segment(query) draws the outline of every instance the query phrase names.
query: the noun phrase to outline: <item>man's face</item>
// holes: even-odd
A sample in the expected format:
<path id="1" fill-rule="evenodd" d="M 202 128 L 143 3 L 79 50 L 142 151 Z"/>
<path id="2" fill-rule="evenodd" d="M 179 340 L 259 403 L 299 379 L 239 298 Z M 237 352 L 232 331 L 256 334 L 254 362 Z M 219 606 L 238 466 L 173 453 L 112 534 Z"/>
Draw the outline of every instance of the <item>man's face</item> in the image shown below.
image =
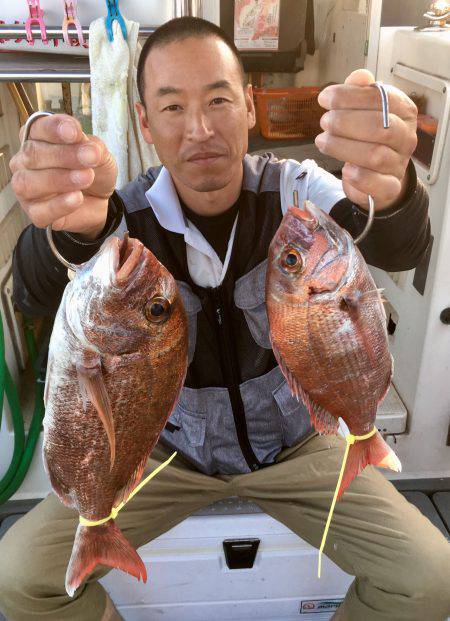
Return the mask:
<path id="1" fill-rule="evenodd" d="M 141 104 L 136 105 L 139 114 L 143 136 L 148 143 L 153 143 L 161 161 L 171 174 L 175 181 L 199 192 L 209 192 L 223 189 L 241 169 L 242 161 L 248 146 L 248 130 L 255 125 L 255 118 L 251 86 L 243 87 L 239 66 L 233 54 L 226 44 L 218 38 L 212 36 L 205 38 L 189 38 L 153 49 L 147 57 L 145 67 L 145 109 Z"/>

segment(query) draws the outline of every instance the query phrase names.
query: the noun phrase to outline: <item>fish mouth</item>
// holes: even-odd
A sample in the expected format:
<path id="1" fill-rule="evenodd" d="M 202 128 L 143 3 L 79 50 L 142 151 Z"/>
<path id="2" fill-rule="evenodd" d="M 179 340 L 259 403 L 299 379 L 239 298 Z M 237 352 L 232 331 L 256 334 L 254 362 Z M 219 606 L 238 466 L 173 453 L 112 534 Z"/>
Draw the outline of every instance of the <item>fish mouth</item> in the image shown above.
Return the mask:
<path id="1" fill-rule="evenodd" d="M 143 244 L 137 239 L 128 237 L 128 231 L 124 235 L 123 241 L 117 238 L 117 244 L 115 247 L 116 283 L 120 286 L 130 279 L 133 273 L 141 264 L 145 258 L 145 249 Z"/>

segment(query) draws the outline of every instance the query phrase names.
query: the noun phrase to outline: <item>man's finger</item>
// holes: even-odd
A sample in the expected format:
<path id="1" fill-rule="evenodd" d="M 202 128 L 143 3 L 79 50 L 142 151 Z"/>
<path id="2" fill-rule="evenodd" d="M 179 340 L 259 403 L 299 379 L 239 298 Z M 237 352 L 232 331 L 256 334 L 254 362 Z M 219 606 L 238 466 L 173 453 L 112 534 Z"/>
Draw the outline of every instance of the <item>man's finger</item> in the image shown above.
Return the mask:
<path id="1" fill-rule="evenodd" d="M 318 101 L 321 106 L 328 110 L 343 110 L 347 109 L 358 110 L 374 110 L 379 111 L 381 117 L 382 106 L 380 94 L 378 88 L 365 86 L 347 85 L 333 85 L 326 88 L 319 94 Z M 387 91 L 390 112 L 407 121 L 415 122 L 417 118 L 417 108 L 410 98 L 399 90 L 388 86 Z"/>
<path id="2" fill-rule="evenodd" d="M 379 205 L 383 206 L 388 203 L 394 201 L 400 194 L 402 187 L 402 183 L 398 178 L 391 175 L 385 175 L 357 166 L 345 164 L 342 170 L 342 179 L 361 193 L 378 197 Z"/>
<path id="3" fill-rule="evenodd" d="M 343 180 L 343 188 L 346 195 L 353 203 L 361 207 L 365 207 L 368 212 L 369 206 L 369 199 L 367 194 L 361 192 L 348 183 L 347 181 Z M 377 204 L 375 204 L 375 209 L 377 212 Z"/>
<path id="4" fill-rule="evenodd" d="M 64 230 L 76 233 L 87 233 L 92 230 L 101 229 L 104 225 L 106 219 L 107 209 L 107 199 L 105 199 L 103 209 L 99 209 L 98 199 L 83 195 L 80 191 L 63 195 L 59 195 L 43 201 L 26 204 L 25 209 L 30 218 L 35 225 L 40 228 L 44 228 L 51 224 L 53 230 Z"/>
<path id="5" fill-rule="evenodd" d="M 77 209 L 60 218 L 52 223 L 53 230 L 62 230 L 77 233 L 82 233 L 86 234 L 93 230 L 99 229 L 101 231 L 106 221 L 107 211 L 107 199 L 104 200 L 104 209 L 99 209 L 98 201 L 99 200 L 85 195 L 82 205 Z"/>
<path id="6" fill-rule="evenodd" d="M 10 163 L 10 167 L 13 173 L 22 168 L 30 170 L 42 170 L 50 168 L 76 169 L 95 166 L 99 164 L 102 156 L 102 150 L 96 142 L 92 141 L 75 145 L 61 144 L 52 144 L 47 142 L 32 140 L 27 140 L 20 151 L 12 159 Z"/>
<path id="7" fill-rule="evenodd" d="M 96 142 L 97 146 L 101 149 L 102 153 L 100 161 L 94 169 L 95 174 L 95 178 L 92 185 L 89 189 L 89 194 L 98 197 L 105 198 L 111 195 L 115 188 L 118 171 L 117 163 L 104 143 L 97 136 L 89 136 L 90 141 Z"/>
<path id="8" fill-rule="evenodd" d="M 390 114 L 390 129 L 384 129 L 382 116 L 374 111 L 344 110 L 331 110 L 324 114 L 321 119 L 320 124 L 323 130 L 335 136 L 359 141 L 386 145 L 401 153 L 409 154 L 414 151 L 416 139 L 414 130 L 406 125 L 404 121 L 394 114 Z"/>
<path id="9" fill-rule="evenodd" d="M 367 86 L 372 84 L 375 82 L 375 78 L 373 74 L 369 70 L 365 69 L 358 69 L 354 71 L 346 78 L 345 83 L 346 84 L 358 86 Z"/>
<path id="10" fill-rule="evenodd" d="M 48 169 L 40 171 L 28 170 L 20 170 L 13 175 L 11 182 L 13 191 L 21 202 L 34 201 L 47 198 L 52 195 L 57 194 L 64 194 L 70 192 L 86 189 L 90 187 L 94 179 L 94 172 L 91 168 L 79 170 L 53 169 Z"/>
<path id="11" fill-rule="evenodd" d="M 402 158 L 396 151 L 389 147 L 384 145 L 352 140 L 345 138 L 337 137 L 327 132 L 318 135 L 316 138 L 316 145 L 321 152 L 336 159 L 356 165 L 385 174 L 391 174 L 402 180 L 405 173 L 406 168 L 409 158 Z"/>
<path id="12" fill-rule="evenodd" d="M 44 116 L 39 118 L 32 123 L 28 138 L 32 140 L 37 140 L 59 144 L 72 144 L 84 140 L 84 135 L 79 121 L 73 117 L 65 114 L 55 114 L 57 115 Z M 23 128 L 21 128 L 21 138 L 23 137 Z"/>
<path id="13" fill-rule="evenodd" d="M 24 208 L 34 225 L 40 228 L 44 228 L 48 225 L 53 223 L 59 219 L 66 216 L 71 213 L 78 210 L 83 202 L 83 196 L 82 192 L 72 192 L 58 195 L 43 201 L 37 201 L 30 203 L 24 203 Z"/>

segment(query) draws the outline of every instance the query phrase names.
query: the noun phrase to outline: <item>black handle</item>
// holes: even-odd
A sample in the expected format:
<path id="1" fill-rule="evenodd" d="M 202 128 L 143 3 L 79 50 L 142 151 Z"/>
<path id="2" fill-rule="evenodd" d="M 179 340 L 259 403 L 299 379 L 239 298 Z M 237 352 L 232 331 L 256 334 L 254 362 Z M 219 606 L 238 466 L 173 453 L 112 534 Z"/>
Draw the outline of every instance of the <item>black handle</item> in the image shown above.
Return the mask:
<path id="1" fill-rule="evenodd" d="M 257 551 L 260 543 L 260 539 L 238 539 L 234 540 L 227 540 L 223 541 L 223 545 L 226 562 L 229 569 L 235 569 L 252 568 L 254 563 Z"/>

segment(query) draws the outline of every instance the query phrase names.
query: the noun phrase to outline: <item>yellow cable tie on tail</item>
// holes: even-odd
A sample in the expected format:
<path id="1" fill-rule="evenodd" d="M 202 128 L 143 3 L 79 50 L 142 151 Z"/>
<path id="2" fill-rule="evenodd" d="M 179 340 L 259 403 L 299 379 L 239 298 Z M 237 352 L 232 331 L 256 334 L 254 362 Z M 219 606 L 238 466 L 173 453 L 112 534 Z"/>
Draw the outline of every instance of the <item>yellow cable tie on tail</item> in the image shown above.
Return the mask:
<path id="1" fill-rule="evenodd" d="M 80 524 L 84 526 L 97 526 L 105 523 L 111 519 L 115 519 L 119 512 L 132 497 L 149 481 L 155 476 L 173 460 L 177 453 L 176 450 L 166 461 L 161 464 L 153 471 L 142 481 L 138 484 L 130 494 L 126 500 L 121 502 L 117 507 L 113 507 L 111 511 L 110 515 L 105 518 L 99 520 L 93 521 L 87 519 L 80 515 L 79 520 Z"/>
<path id="2" fill-rule="evenodd" d="M 321 578 L 321 563 L 322 553 L 326 542 L 327 536 L 337 499 L 338 493 L 345 469 L 350 446 L 354 444 L 356 441 L 360 441 L 368 439 L 377 433 L 377 429 L 375 426 L 372 431 L 365 435 L 361 436 L 354 436 L 353 434 L 349 434 L 345 437 L 346 441 L 346 447 L 341 469 L 335 491 L 333 499 L 328 516 L 327 522 L 325 527 L 319 552 L 318 569 L 318 578 Z"/>

